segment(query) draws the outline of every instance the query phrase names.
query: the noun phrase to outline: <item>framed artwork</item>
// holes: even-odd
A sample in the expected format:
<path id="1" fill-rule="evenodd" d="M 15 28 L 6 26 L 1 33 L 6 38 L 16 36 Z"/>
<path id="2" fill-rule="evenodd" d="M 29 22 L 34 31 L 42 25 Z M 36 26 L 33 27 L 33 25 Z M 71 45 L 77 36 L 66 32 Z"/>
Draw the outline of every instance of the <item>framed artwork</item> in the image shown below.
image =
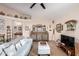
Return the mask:
<path id="1" fill-rule="evenodd" d="M 14 26 L 14 29 L 17 29 L 17 26 Z"/>
<path id="2" fill-rule="evenodd" d="M 29 29 L 30 31 L 29 26 L 25 26 L 25 31 L 29 31 Z"/>
<path id="3" fill-rule="evenodd" d="M 22 26 L 19 26 L 18 29 L 20 31 L 22 31 Z"/>
<path id="4" fill-rule="evenodd" d="M 76 29 L 76 25 L 77 21 L 75 20 L 70 20 L 65 23 L 67 26 L 67 31 L 74 31 Z"/>
<path id="5" fill-rule="evenodd" d="M 14 30 L 13 28 L 14 32 L 17 32 L 17 26 L 14 26 Z"/>
<path id="6" fill-rule="evenodd" d="M 61 32 L 63 29 L 63 25 L 60 23 L 56 25 L 56 30 L 58 33 L 62 33 Z"/>
<path id="7" fill-rule="evenodd" d="M 46 31 L 46 25 L 38 24 L 37 25 L 33 25 L 32 27 L 32 31 L 41 32 L 42 31 Z"/>
<path id="8" fill-rule="evenodd" d="M 35 31 L 35 25 L 32 25 L 32 30 Z"/>

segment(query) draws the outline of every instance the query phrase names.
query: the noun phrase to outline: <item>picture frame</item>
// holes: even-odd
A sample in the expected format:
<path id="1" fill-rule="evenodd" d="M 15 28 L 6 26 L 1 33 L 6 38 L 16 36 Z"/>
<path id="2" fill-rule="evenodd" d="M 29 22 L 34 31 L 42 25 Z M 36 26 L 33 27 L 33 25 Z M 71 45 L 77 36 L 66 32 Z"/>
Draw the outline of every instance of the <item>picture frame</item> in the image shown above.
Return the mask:
<path id="1" fill-rule="evenodd" d="M 29 31 L 29 29 L 30 31 L 29 26 L 25 26 L 25 31 Z"/>
<path id="2" fill-rule="evenodd" d="M 63 25 L 60 23 L 56 25 L 56 30 L 58 33 L 62 33 L 60 32 L 63 31 Z"/>
<path id="3" fill-rule="evenodd" d="M 22 26 L 19 26 L 18 29 L 20 31 L 22 31 Z"/>
<path id="4" fill-rule="evenodd" d="M 67 27 L 67 31 L 74 31 L 76 29 L 76 25 L 77 21 L 75 20 L 70 20 L 65 23 Z"/>

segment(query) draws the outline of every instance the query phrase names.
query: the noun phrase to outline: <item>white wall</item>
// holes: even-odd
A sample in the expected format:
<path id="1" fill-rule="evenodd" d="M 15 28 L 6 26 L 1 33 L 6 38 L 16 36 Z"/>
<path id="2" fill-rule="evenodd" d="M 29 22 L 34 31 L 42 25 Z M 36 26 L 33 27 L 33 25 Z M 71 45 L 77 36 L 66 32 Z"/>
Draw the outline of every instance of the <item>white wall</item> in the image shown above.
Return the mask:
<path id="1" fill-rule="evenodd" d="M 47 20 L 42 18 L 41 20 L 41 18 L 37 19 L 26 20 L 22 19 L 15 18 L 11 17 L 4 16 L 0 16 L 0 18 L 5 19 L 5 31 L 1 32 L 0 33 L 5 33 L 6 36 L 6 26 L 9 25 L 12 27 L 13 26 L 14 26 L 13 20 L 14 21 L 18 21 L 22 22 L 23 26 L 23 34 L 26 38 L 27 37 L 30 35 L 30 32 L 32 29 L 32 25 L 39 24 L 47 25 L 46 26 L 46 28 L 49 33 L 49 40 L 52 40 L 53 34 L 52 36 L 52 31 L 49 31 L 49 25 L 52 25 L 52 20 Z M 14 16 L 15 14 L 19 15 L 23 15 L 17 11 L 15 11 L 15 10 L 0 4 L 0 11 L 4 11 L 6 14 L 10 14 Z M 29 26 L 30 27 L 30 31 L 26 31 L 25 30 L 25 26 Z M 51 30 L 53 27 L 54 26 L 51 26 Z"/>
<path id="2" fill-rule="evenodd" d="M 26 21 L 22 19 L 10 18 L 6 19 L 6 18 L 7 17 L 2 17 L 7 20 L 6 21 L 6 25 L 10 25 L 13 26 L 12 22 L 13 24 L 12 20 L 19 21 L 21 21 L 23 24 L 23 35 L 26 36 L 30 36 L 28 35 L 32 29 L 32 25 L 39 24 L 47 25 L 46 26 L 46 28 L 49 33 L 49 40 L 56 40 L 60 38 L 60 34 L 62 33 L 66 34 L 70 34 L 72 36 L 74 36 L 78 39 L 79 39 L 79 32 L 78 34 L 79 30 L 79 27 L 78 29 L 79 25 L 79 9 L 77 5 L 76 7 L 69 9 L 67 9 L 66 13 L 64 10 L 65 13 L 62 13 L 64 11 L 60 11 L 62 12 L 58 11 L 60 13 L 57 15 L 54 16 L 56 17 L 52 16 L 54 17 L 50 20 L 51 19 L 47 20 L 42 18 L 41 20 L 41 18 L 37 19 L 26 20 Z M 70 32 L 66 31 L 66 27 L 65 22 L 69 20 L 71 20 L 74 19 L 78 21 L 77 26 L 75 32 L 71 32 Z M 18 14 L 20 15 L 21 14 L 16 11 L 7 7 L 0 5 L 0 11 L 3 11 L 7 13 L 8 14 L 9 13 L 13 15 Z M 62 23 L 64 27 L 63 31 L 61 33 L 57 33 L 56 29 L 55 31 L 55 35 L 53 35 L 53 29 L 55 29 L 57 23 L 58 24 L 59 23 Z M 29 26 L 31 30 L 29 31 L 25 31 L 25 26 Z M 51 27 L 52 31 L 49 31 L 49 25 L 51 25 L 52 29 Z M 55 21 L 55 23 L 53 26 L 52 22 L 53 18 Z M 3 32 L 7 33 L 5 31 L 7 30 L 3 31 Z M 72 35 L 71 34 L 71 33 L 74 34 Z M 62 16 L 61 13 L 63 14 Z M 55 18 L 56 19 L 54 19 L 54 18 Z"/>
<path id="3" fill-rule="evenodd" d="M 41 24 L 46 25 L 46 28 L 49 33 L 49 40 L 52 40 L 53 35 L 52 37 L 52 31 L 48 31 L 50 30 L 49 25 L 53 25 L 52 24 L 52 22 L 51 24 L 52 20 L 48 21 L 44 20 L 32 20 L 34 19 L 27 20 L 16 18 L 11 17 L 3 16 L 0 15 L 1 20 L 2 19 L 5 19 L 5 30 L 2 32 L 0 32 L 1 33 L 4 33 L 6 35 L 6 28 L 7 26 L 11 26 L 11 30 L 13 31 L 12 27 L 13 29 L 13 26 L 17 25 L 15 24 L 15 20 L 17 22 L 21 22 L 23 27 L 23 36 L 28 37 L 30 36 L 30 33 L 32 29 L 32 25 Z M 29 26 L 30 30 L 28 31 L 25 30 L 25 26 Z M 51 30 L 53 27 L 51 26 Z M 4 37 L 6 38 L 6 36 Z"/>
<path id="4" fill-rule="evenodd" d="M 35 20 L 32 19 L 28 21 L 23 21 L 24 26 L 23 24 L 24 28 L 25 26 L 29 26 L 30 28 L 30 30 L 29 31 L 33 30 L 32 29 L 32 25 L 41 24 L 46 25 L 46 28 L 49 33 L 49 40 L 52 40 L 52 31 L 49 31 L 49 25 L 53 25 L 50 23 L 53 21 L 49 20 L 51 21 L 43 20 L 37 20 L 33 19 Z M 25 31 L 25 27 L 23 31 L 24 32 L 24 36 L 28 36 L 30 35 L 30 33 L 31 32 Z M 51 29 L 52 29 L 52 28 L 51 27 Z M 28 35 L 28 34 L 29 34 L 29 35 Z"/>
<path id="5" fill-rule="evenodd" d="M 14 10 L 4 6 L 0 4 L 0 13 L 1 11 L 7 14 L 9 14 L 13 16 L 16 14 L 18 15 L 22 15 L 21 14 Z"/>
<path id="6" fill-rule="evenodd" d="M 66 35 L 74 36 L 76 39 L 75 41 L 78 42 L 79 39 L 79 8 L 77 7 L 74 8 L 74 9 L 70 10 L 61 17 L 60 17 L 59 18 L 55 20 L 55 26 L 56 26 L 56 24 L 60 23 L 63 24 L 63 26 L 64 28 L 63 28 L 63 31 L 61 33 L 57 33 L 57 31 L 55 31 L 55 40 L 59 39 L 60 38 L 60 34 L 66 34 Z M 67 31 L 67 28 L 65 22 L 73 19 L 73 20 L 76 20 L 77 22 L 76 30 L 75 31 Z M 78 39 L 78 40 L 77 39 Z"/>

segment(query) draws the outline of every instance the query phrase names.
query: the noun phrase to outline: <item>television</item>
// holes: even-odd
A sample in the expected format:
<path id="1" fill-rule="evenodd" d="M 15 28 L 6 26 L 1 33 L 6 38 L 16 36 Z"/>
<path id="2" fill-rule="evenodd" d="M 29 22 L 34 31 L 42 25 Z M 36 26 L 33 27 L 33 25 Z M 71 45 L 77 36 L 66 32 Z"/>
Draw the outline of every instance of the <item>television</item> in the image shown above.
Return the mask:
<path id="1" fill-rule="evenodd" d="M 61 35 L 61 43 L 64 43 L 66 45 L 64 46 L 70 47 L 74 47 L 75 46 L 75 42 L 74 39 L 76 38 L 69 36 L 65 35 Z"/>

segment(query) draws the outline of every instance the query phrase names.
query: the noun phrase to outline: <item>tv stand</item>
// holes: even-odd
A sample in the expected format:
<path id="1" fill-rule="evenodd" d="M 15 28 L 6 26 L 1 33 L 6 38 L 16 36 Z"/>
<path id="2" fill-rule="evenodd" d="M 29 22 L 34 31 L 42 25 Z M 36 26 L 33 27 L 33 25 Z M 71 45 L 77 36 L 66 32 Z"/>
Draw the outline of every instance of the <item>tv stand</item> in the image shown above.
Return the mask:
<path id="1" fill-rule="evenodd" d="M 75 56 L 75 47 L 68 47 L 66 46 L 61 43 L 58 44 L 61 49 L 69 56 Z"/>

